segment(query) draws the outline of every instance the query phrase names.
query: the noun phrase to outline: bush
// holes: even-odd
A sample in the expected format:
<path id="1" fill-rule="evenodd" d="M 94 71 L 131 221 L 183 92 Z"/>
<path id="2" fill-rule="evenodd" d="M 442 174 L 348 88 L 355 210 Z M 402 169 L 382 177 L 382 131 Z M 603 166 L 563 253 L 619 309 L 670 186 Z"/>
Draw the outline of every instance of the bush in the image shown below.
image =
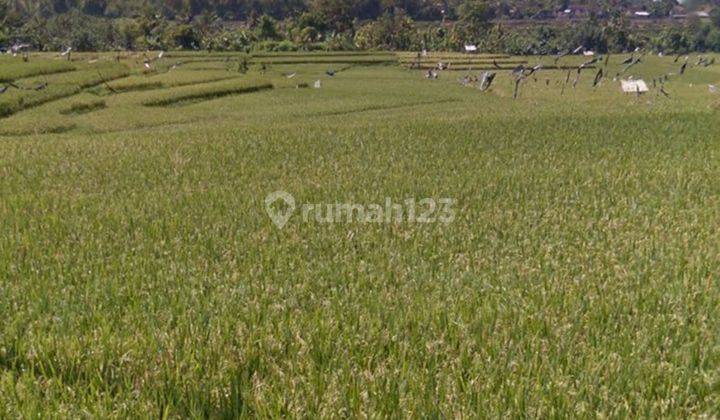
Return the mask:
<path id="1" fill-rule="evenodd" d="M 416 47 L 417 42 L 417 33 L 414 22 L 403 14 L 391 14 L 387 13 L 379 19 L 364 25 L 356 32 L 354 39 L 354 46 L 361 49 L 374 49 L 379 48 L 397 50 L 406 50 Z M 337 39 L 339 46 L 331 45 L 332 49 L 342 49 L 343 39 Z M 328 42 L 333 41 L 332 37 Z"/>
<path id="2" fill-rule="evenodd" d="M 206 40 L 206 47 L 211 50 L 228 51 L 247 51 L 256 40 L 253 34 L 248 31 L 243 30 L 231 31 L 223 30 Z"/>
<path id="3" fill-rule="evenodd" d="M 296 51 L 299 49 L 298 46 L 291 41 L 287 40 L 277 43 L 273 51 L 281 52 Z"/>
<path id="4" fill-rule="evenodd" d="M 271 41 L 267 40 L 265 41 L 261 41 L 253 45 L 253 50 L 258 51 L 263 51 L 270 52 L 275 51 L 276 46 L 277 48 L 278 42 L 276 41 Z"/>
<path id="5" fill-rule="evenodd" d="M 720 52 L 720 29 L 714 28 L 708 35 L 706 40 L 707 46 L 711 50 L 716 52 Z"/>
<path id="6" fill-rule="evenodd" d="M 201 42 L 200 36 L 192 25 L 186 24 L 179 24 L 171 27 L 168 34 L 168 39 L 174 47 L 185 49 L 196 49 L 200 46 Z"/>

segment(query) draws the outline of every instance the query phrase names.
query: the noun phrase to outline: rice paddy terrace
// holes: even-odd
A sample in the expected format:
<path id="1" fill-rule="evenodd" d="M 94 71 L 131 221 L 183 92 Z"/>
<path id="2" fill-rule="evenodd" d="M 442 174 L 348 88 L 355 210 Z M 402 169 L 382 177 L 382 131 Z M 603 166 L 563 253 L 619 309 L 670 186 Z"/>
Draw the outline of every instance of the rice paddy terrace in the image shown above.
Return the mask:
<path id="1" fill-rule="evenodd" d="M 574 80 L 576 67 L 586 59 L 581 57 L 541 58 L 435 53 L 418 58 L 415 53 L 284 53 L 247 55 L 226 53 L 189 53 L 175 52 L 157 58 L 154 54 L 74 54 L 71 62 L 52 55 L 35 54 L 27 64 L 17 57 L 1 57 L 0 81 L 7 89 L 0 97 L 0 114 L 4 121 L 0 133 L 8 136 L 60 132 L 72 130 L 100 132 L 176 124 L 205 118 L 218 119 L 226 115 L 220 110 L 211 113 L 202 106 L 183 108 L 182 112 L 168 111 L 167 107 L 205 102 L 224 96 L 234 96 L 271 89 L 264 95 L 273 98 L 289 95 L 286 105 L 297 108 L 300 97 L 305 101 L 329 93 L 330 101 L 339 100 L 330 93 L 346 84 L 361 83 L 356 101 L 365 102 L 379 89 L 385 93 L 397 89 L 398 95 L 375 95 L 376 105 L 364 104 L 368 110 L 385 107 L 387 100 L 403 107 L 414 101 L 420 104 L 436 102 L 438 91 L 445 91 L 443 100 L 462 103 L 495 100 L 508 94 L 501 85 L 490 95 L 480 96 L 458 88 L 458 80 L 465 75 L 479 75 L 483 71 L 508 72 L 520 65 L 530 67 L 540 64 L 543 70 L 524 83 L 523 94 L 531 103 L 543 99 L 554 104 L 570 101 L 585 104 L 614 99 L 607 106 L 622 109 L 629 105 L 633 111 L 638 111 L 637 100 L 624 98 L 609 79 L 634 74 L 638 77 L 655 78 L 679 69 L 681 64 L 670 58 L 651 57 L 628 74 L 620 74 L 622 56 L 614 57 L 617 72 L 610 74 L 605 63 L 606 79 L 602 85 L 588 90 L 586 84 L 565 97 L 564 89 L 556 89 L 570 71 Z M 656 110 L 676 106 L 686 97 L 708 97 L 708 85 L 717 82 L 714 67 L 698 68 L 695 74 L 669 81 L 668 88 L 676 82 L 681 90 L 673 102 L 664 103 L 653 98 L 646 110 Z M 439 62 L 451 65 L 440 82 L 432 84 L 422 82 L 423 71 L 437 68 Z M 332 82 L 326 89 L 316 92 L 286 90 L 313 86 L 316 80 Z M 585 80 L 592 81 L 596 65 L 585 68 Z M 326 111 L 331 113 L 346 112 L 330 105 Z M 326 72 L 344 73 L 343 77 L 331 78 Z M 287 113 L 266 112 L 281 117 Z M 426 99 L 407 102 L 413 97 Z M 256 95 L 242 100 L 260 98 Z"/>
<path id="2" fill-rule="evenodd" d="M 305 417 L 626 417 L 716 417 L 720 415 L 720 148 L 720 66 L 711 54 L 686 58 L 635 55 L 642 60 L 628 68 L 626 55 L 609 57 L 576 69 L 592 57 L 518 57 L 440 53 L 321 53 L 258 54 L 155 52 L 72 54 L 71 61 L 50 53 L 0 59 L 0 266 L 0 417 Z M 266 214 L 264 200 L 272 191 L 288 191 L 298 203 L 377 203 L 434 198 L 452 198 L 454 219 L 447 223 L 324 223 L 294 215 L 280 230 Z M 620 79 L 645 79 L 649 92 L 623 94 Z M 478 90 L 478 81 L 486 70 L 498 75 L 488 90 Z M 434 79 L 425 78 L 440 62 L 450 65 Z M 516 94 L 517 67 L 540 69 L 524 73 Z"/>

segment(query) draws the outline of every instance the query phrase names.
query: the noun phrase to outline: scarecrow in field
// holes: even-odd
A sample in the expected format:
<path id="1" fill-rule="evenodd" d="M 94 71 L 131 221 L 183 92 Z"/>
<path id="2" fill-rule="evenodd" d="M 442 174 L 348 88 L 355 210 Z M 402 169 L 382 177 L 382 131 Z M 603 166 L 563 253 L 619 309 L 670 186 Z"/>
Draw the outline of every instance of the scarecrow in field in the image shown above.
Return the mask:
<path id="1" fill-rule="evenodd" d="M 700 58 L 697 65 L 705 67 L 707 67 L 715 63 L 715 58 L 709 59 L 707 57 L 703 57 L 701 58 Z"/>
<path id="2" fill-rule="evenodd" d="M 243 57 L 242 60 L 239 60 L 237 70 L 237 72 L 243 74 L 247 73 L 249 67 L 248 65 L 248 61 L 247 57 Z"/>
<path id="3" fill-rule="evenodd" d="M 631 54 L 631 56 L 627 58 L 620 63 L 622 65 L 626 65 L 632 63 L 634 60 L 634 54 Z"/>
<path id="4" fill-rule="evenodd" d="M 543 67 L 543 65 L 541 64 L 539 64 L 533 67 L 528 70 L 529 72 L 527 75 L 527 77 L 531 76 L 540 71 Z"/>
<path id="5" fill-rule="evenodd" d="M 67 61 L 71 61 L 71 55 L 72 47 L 68 47 L 68 48 L 61 52 L 60 55 L 62 57 L 67 57 Z"/>
<path id="6" fill-rule="evenodd" d="M 15 44 L 10 47 L 11 54 L 12 52 L 13 57 L 17 56 L 18 53 L 22 53 L 22 58 L 24 62 L 28 62 L 29 60 L 29 51 L 30 45 L 28 44 Z"/>
<path id="7" fill-rule="evenodd" d="M 414 68 L 420 69 L 421 67 L 421 52 L 418 52 L 416 56 L 415 60 L 411 65 L 411 69 L 416 69 Z"/>
<path id="8" fill-rule="evenodd" d="M 520 84 L 522 81 L 524 77 L 525 76 L 520 75 L 516 77 L 515 82 L 515 86 L 514 90 L 513 99 L 517 99 L 519 95 L 519 90 Z"/>
<path id="9" fill-rule="evenodd" d="M 601 58 L 602 57 L 596 57 L 589 61 L 582 63 L 579 67 L 579 69 L 580 71 L 591 66 L 598 62 Z"/>
<path id="10" fill-rule="evenodd" d="M 604 69 L 600 68 L 595 77 L 593 83 L 593 87 L 597 87 L 603 77 L 603 70 Z"/>
<path id="11" fill-rule="evenodd" d="M 487 91 L 491 86 L 496 76 L 496 72 L 486 71 L 482 76 L 480 84 L 480 90 L 483 91 Z"/>
<path id="12" fill-rule="evenodd" d="M 622 71 L 623 75 L 628 70 L 634 66 L 642 62 L 642 60 L 639 56 L 638 58 L 633 59 L 630 63 L 625 66 Z"/>
<path id="13" fill-rule="evenodd" d="M 525 68 L 523 64 L 520 64 L 514 68 L 511 72 L 511 75 L 516 76 L 516 77 L 523 74 L 525 70 Z"/>
<path id="14" fill-rule="evenodd" d="M 565 51 L 561 52 L 556 56 L 554 60 L 554 64 L 557 65 L 560 59 L 570 54 L 572 52 L 568 50 Z"/>
<path id="15" fill-rule="evenodd" d="M 602 57 L 596 57 L 589 61 L 583 63 L 579 66 L 577 70 L 577 74 L 575 79 L 573 82 L 573 88 L 574 90 L 579 82 L 579 81 L 582 71 L 583 70 L 598 62 L 601 58 Z"/>
<path id="16" fill-rule="evenodd" d="M 680 69 L 679 74 L 682 75 L 684 74 L 687 68 L 688 61 L 688 57 L 686 57 L 685 61 L 682 65 Z"/>
<path id="17" fill-rule="evenodd" d="M 565 80 L 562 86 L 561 92 L 561 96 L 563 96 L 567 85 L 569 82 L 571 74 L 571 70 L 569 69 L 568 68 Z"/>
<path id="18" fill-rule="evenodd" d="M 668 92 L 664 89 L 664 85 L 661 85 L 659 90 L 659 94 L 660 93 L 667 98 L 670 98 L 670 96 Z"/>

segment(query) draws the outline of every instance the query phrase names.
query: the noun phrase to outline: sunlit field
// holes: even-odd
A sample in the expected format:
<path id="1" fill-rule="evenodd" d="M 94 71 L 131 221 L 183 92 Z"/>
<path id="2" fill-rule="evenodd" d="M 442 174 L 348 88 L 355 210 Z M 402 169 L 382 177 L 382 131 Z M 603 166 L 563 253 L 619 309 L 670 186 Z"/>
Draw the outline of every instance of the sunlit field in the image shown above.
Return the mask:
<path id="1" fill-rule="evenodd" d="M 720 64 L 700 65 L 692 53 L 683 76 L 679 74 L 686 57 L 642 55 L 642 61 L 623 73 L 625 54 L 591 64 L 577 77 L 577 67 L 592 57 L 515 57 L 433 53 L 416 63 L 416 53 L 295 53 L 256 55 L 209 53 L 72 54 L 72 61 L 51 54 L 31 54 L 27 64 L 20 57 L 0 56 L 0 87 L 13 83 L 0 97 L 0 417 L 118 418 L 133 417 L 374 417 L 489 418 L 720 417 L 720 92 Z M 286 190 L 299 203 L 360 203 L 449 198 L 455 203 L 451 222 L 324 223 L 294 215 L 280 230 L 266 214 L 265 196 Z M 622 93 L 619 79 L 643 78 L 651 90 L 643 95 Z M 545 67 L 520 81 L 516 99 L 513 67 Z M 481 92 L 475 78 L 488 70 L 498 73 L 490 89 Z M 440 61 L 451 64 L 435 81 L 424 77 Z M 595 87 L 592 82 L 602 67 L 604 76 Z"/>

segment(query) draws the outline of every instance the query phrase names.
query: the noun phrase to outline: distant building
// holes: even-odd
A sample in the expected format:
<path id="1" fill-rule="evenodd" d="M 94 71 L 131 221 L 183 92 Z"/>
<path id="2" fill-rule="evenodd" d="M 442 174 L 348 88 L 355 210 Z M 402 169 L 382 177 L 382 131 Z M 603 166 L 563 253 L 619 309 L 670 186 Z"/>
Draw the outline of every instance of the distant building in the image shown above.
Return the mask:
<path id="1" fill-rule="evenodd" d="M 564 19 L 585 18 L 590 16 L 594 13 L 597 13 L 597 11 L 590 7 L 579 5 L 573 6 L 558 12 L 556 15 L 556 18 Z"/>
<path id="2" fill-rule="evenodd" d="M 687 11 L 685 7 L 681 5 L 677 5 L 672 8 L 670 15 L 673 18 L 686 18 L 687 16 Z"/>
<path id="3" fill-rule="evenodd" d="M 687 15 L 687 10 L 684 6 L 677 4 L 679 5 L 673 6 L 672 10 L 670 10 L 670 16 L 681 15 Z"/>

